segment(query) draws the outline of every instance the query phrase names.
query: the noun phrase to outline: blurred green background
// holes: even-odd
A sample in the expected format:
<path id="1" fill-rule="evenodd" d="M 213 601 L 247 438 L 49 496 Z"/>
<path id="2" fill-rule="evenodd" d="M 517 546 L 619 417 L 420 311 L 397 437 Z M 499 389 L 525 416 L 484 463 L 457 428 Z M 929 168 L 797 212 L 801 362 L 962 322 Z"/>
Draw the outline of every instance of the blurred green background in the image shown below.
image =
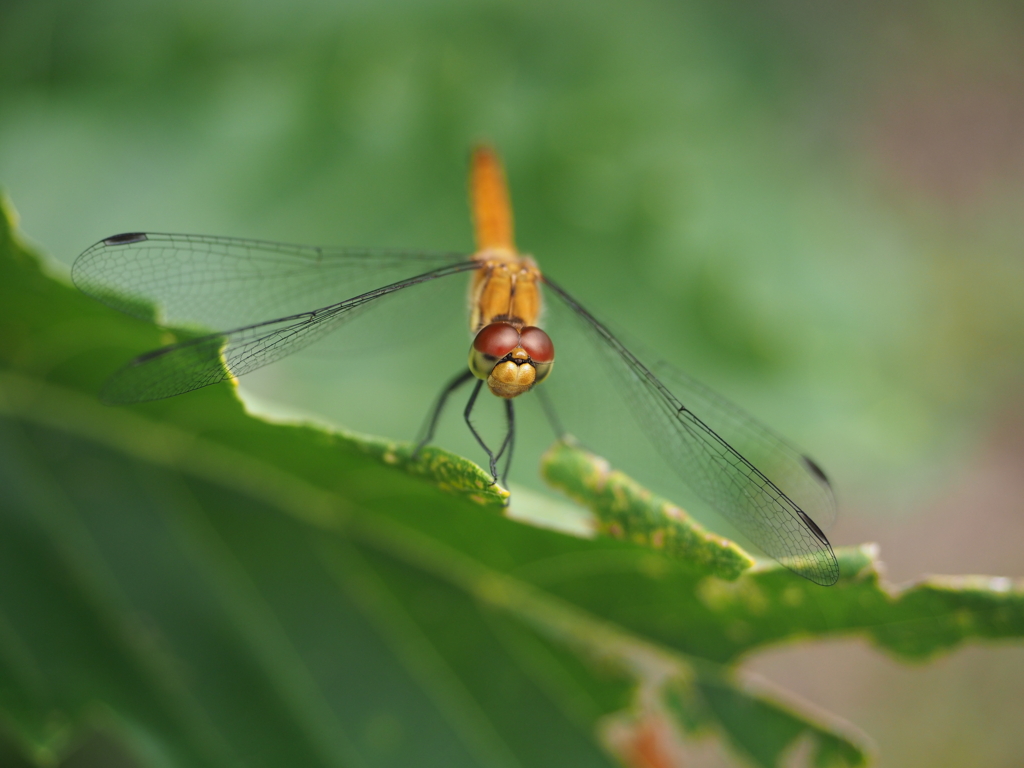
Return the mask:
<path id="1" fill-rule="evenodd" d="M 1024 575 L 1024 408 L 1024 10 L 1019 3 L 597 2 L 432 2 L 6 0 L 0 3 L 0 182 L 20 212 L 22 230 L 66 266 L 93 241 L 117 232 L 139 230 L 209 233 L 309 243 L 468 251 L 472 246 L 464 183 L 468 149 L 479 139 L 491 140 L 505 156 L 514 198 L 519 245 L 612 325 L 727 394 L 810 450 L 836 480 L 842 510 L 829 536 L 842 545 L 877 539 L 896 582 L 928 572 Z M 751 666 L 858 724 L 878 740 L 883 765 L 1019 765 L 1024 748 L 1019 722 L 1024 686 L 1024 653 L 1018 648 L 972 648 L 921 670 L 899 667 L 854 640 L 760 656 Z M 411 415 L 388 408 L 374 422 L 330 385 L 338 362 L 314 353 L 281 363 L 242 384 L 266 408 L 315 414 L 337 423 L 389 434 Z M 694 764 L 719 765 L 727 758 L 711 750 Z M 367 398 L 380 384 L 369 375 L 358 382 Z"/>

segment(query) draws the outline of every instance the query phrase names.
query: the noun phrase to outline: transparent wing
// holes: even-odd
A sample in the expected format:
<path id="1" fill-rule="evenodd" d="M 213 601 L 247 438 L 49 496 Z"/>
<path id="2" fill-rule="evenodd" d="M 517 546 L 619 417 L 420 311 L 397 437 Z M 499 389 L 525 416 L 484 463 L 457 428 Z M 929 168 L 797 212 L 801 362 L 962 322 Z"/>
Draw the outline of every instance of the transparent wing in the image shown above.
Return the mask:
<path id="1" fill-rule="evenodd" d="M 688 377 L 672 372 L 667 383 L 643 364 L 597 320 L 559 286 L 545 276 L 545 283 L 587 328 L 620 384 L 642 429 L 675 472 L 703 499 L 712 505 L 765 552 L 796 573 L 822 586 L 836 583 L 839 575 L 838 563 L 827 538 L 810 514 L 829 519 L 834 515 L 834 501 L 829 483 L 817 465 L 746 413 Z"/>
<path id="2" fill-rule="evenodd" d="M 819 465 L 810 457 L 738 406 L 666 362 L 658 361 L 651 366 L 651 370 L 690 411 L 696 414 L 722 439 L 766 476 L 792 501 L 818 523 L 820 528 L 827 529 L 836 521 L 836 503 L 830 481 Z"/>
<path id="3" fill-rule="evenodd" d="M 82 254 L 72 267 L 73 280 L 84 292 L 123 312 L 168 325 L 229 328 L 144 354 L 127 364 L 107 382 L 100 396 L 108 403 L 131 403 L 166 398 L 248 373 L 311 344 L 374 302 L 401 289 L 474 269 L 477 265 L 464 255 L 338 250 L 204 236 L 129 233 L 105 239 Z"/>
<path id="4" fill-rule="evenodd" d="M 167 326 L 200 328 L 204 331 L 239 328 L 308 312 L 438 268 L 469 261 L 464 254 L 325 248 L 252 240 L 184 234 L 128 233 L 101 240 L 81 254 L 72 267 L 72 280 L 83 292 L 123 312 Z"/>

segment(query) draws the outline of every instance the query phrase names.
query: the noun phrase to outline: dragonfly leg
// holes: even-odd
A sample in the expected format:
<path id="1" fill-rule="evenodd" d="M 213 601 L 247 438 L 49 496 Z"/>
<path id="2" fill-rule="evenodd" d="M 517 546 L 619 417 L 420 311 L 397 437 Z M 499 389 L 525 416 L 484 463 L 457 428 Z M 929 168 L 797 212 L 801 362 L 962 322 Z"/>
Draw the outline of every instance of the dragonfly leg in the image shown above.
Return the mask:
<path id="1" fill-rule="evenodd" d="M 498 480 L 497 463 L 498 456 L 490 449 L 474 427 L 471 420 L 471 414 L 484 382 L 480 379 L 474 388 L 469 400 L 464 411 L 464 417 L 466 424 L 477 441 L 489 457 L 489 468 L 495 484 Z"/>
<path id="2" fill-rule="evenodd" d="M 422 449 L 433 439 L 440 416 L 450 395 L 466 382 L 473 377 L 472 372 L 467 369 L 462 371 L 447 384 L 438 397 L 433 408 L 431 415 L 421 428 L 420 432 L 421 436 L 412 454 L 412 459 L 416 459 Z"/>
<path id="3" fill-rule="evenodd" d="M 496 458 L 498 460 L 507 452 L 505 459 L 505 466 L 501 476 L 501 485 L 507 488 L 507 478 L 510 470 L 512 459 L 515 437 L 514 404 L 512 399 L 505 399 L 508 431 Z"/>

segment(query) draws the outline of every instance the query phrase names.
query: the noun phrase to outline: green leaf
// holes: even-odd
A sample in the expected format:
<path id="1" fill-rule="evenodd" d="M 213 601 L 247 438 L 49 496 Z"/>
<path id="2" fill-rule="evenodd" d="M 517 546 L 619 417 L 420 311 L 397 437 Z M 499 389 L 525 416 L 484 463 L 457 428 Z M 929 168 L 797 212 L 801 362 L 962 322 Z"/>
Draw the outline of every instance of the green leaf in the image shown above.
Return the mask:
<path id="1" fill-rule="evenodd" d="M 866 739 L 847 724 L 818 712 L 809 712 L 807 706 L 783 703 L 785 696 L 761 681 L 748 676 L 735 675 L 725 680 L 710 672 L 701 677 L 695 685 L 670 686 L 666 692 L 666 703 L 690 732 L 697 733 L 708 726 L 721 728 L 736 748 L 751 757 L 755 765 L 776 767 L 794 746 L 806 739 L 811 745 L 809 764 L 817 766 L 853 766 L 867 764 L 863 745 Z"/>
<path id="2" fill-rule="evenodd" d="M 717 733 L 755 765 L 771 766 L 800 739 L 811 738 L 819 764 L 857 766 L 866 762 L 864 739 L 848 726 L 759 687 L 730 666 L 744 653 L 789 638 L 861 632 L 903 656 L 924 656 L 971 638 L 1024 635 L 1023 589 L 1005 582 L 928 582 L 895 594 L 880 584 L 871 548 L 840 550 L 843 579 L 824 590 L 772 564 L 756 564 L 738 547 L 693 525 L 681 511 L 613 473 L 594 483 L 594 459 L 567 445 L 555 446 L 544 471 L 595 512 L 594 538 L 573 537 L 507 519 L 506 496 L 474 463 L 435 448 L 413 461 L 409 445 L 301 424 L 270 423 L 247 414 L 230 384 L 131 408 L 107 408 L 95 398 L 105 378 L 129 357 L 167 342 L 166 332 L 118 314 L 78 294 L 18 242 L 5 217 L 0 224 L 0 585 L 0 726 L 35 765 L 56 765 L 85 730 L 112 733 L 145 766 L 303 765 L 362 766 L 593 766 L 670 764 L 690 734 Z"/>
<path id="3" fill-rule="evenodd" d="M 542 471 L 546 480 L 578 502 L 588 505 L 595 513 L 600 533 L 649 547 L 691 564 L 702 571 L 726 579 L 734 580 L 755 563 L 753 559 L 733 542 L 708 532 L 678 507 L 650 493 L 621 472 L 612 471 L 603 459 L 566 442 L 557 442 L 542 460 Z"/>

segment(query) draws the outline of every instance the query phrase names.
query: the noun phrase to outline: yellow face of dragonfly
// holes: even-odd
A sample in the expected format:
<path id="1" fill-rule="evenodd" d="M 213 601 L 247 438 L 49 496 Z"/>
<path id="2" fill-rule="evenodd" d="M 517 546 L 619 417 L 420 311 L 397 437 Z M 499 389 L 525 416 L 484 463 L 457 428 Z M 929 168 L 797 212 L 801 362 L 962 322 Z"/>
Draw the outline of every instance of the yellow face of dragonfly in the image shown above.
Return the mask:
<path id="1" fill-rule="evenodd" d="M 524 393 L 549 375 L 554 361 L 554 348 L 549 336 L 542 330 L 534 326 L 527 326 L 518 331 L 512 324 L 504 322 L 494 322 L 481 329 L 474 340 L 470 350 L 469 367 L 474 376 L 487 382 L 489 390 L 499 397 L 512 398 Z"/>

